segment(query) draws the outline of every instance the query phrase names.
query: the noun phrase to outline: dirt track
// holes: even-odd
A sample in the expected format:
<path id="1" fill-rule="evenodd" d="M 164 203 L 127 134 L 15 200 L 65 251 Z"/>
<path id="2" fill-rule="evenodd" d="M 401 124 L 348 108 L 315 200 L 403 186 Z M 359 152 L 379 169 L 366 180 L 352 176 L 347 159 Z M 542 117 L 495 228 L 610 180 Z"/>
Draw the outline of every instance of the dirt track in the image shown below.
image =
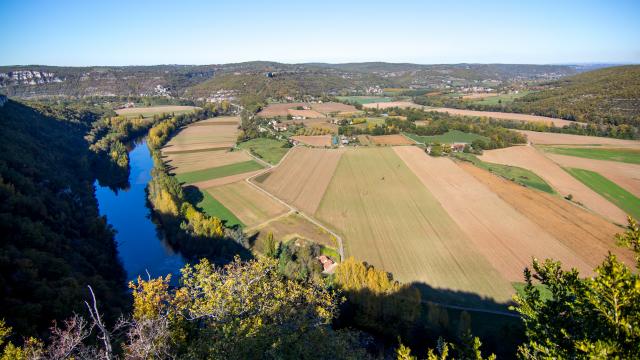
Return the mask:
<path id="1" fill-rule="evenodd" d="M 205 189 L 217 186 L 233 183 L 250 177 L 264 171 L 263 169 L 251 172 L 239 174 L 208 180 L 203 181 L 190 184 L 191 185 L 199 188 L 200 189 Z"/>
<path id="2" fill-rule="evenodd" d="M 248 227 L 254 226 L 264 222 L 270 219 L 287 213 L 289 209 L 260 191 L 256 189 L 243 180 L 237 182 L 207 189 L 212 196 L 221 203 L 242 221 Z"/>
<path id="3" fill-rule="evenodd" d="M 628 191 L 639 197 L 640 197 L 640 165 L 613 161 L 597 160 L 578 157 L 568 156 L 550 153 L 545 153 L 546 156 L 561 166 L 584 169 L 594 171 L 611 180 Z"/>
<path id="4" fill-rule="evenodd" d="M 508 148 L 486 151 L 479 158 L 487 162 L 516 166 L 528 169 L 541 177 L 557 190 L 563 196 L 570 194 L 573 196 L 573 200 L 581 203 L 588 208 L 619 224 L 626 224 L 627 218 L 626 213 L 595 192 L 563 170 L 561 167 L 546 157 L 532 146 L 514 146 Z"/>
<path id="5" fill-rule="evenodd" d="M 393 148 L 399 156 L 437 199 L 447 212 L 468 236 L 482 255 L 506 278 L 511 281 L 522 281 L 522 271 L 526 266 L 530 266 L 532 257 L 541 258 L 554 258 L 561 261 L 568 267 L 575 267 L 584 272 L 589 272 L 593 266 L 583 261 L 577 254 L 548 233 L 538 224 L 534 223 L 507 203 L 450 159 L 429 157 L 418 147 L 397 147 Z"/>
<path id="6" fill-rule="evenodd" d="M 344 150 L 331 150 L 296 147 L 290 151 L 282 163 L 272 171 L 257 177 L 252 181 L 284 201 L 311 215 L 315 213 L 327 188 Z"/>
<path id="7" fill-rule="evenodd" d="M 601 216 L 585 210 L 557 196 L 524 187 L 510 181 L 494 175 L 467 162 L 461 162 L 457 165 L 473 176 L 515 209 L 540 226 L 576 253 L 588 264 L 590 269 L 601 263 L 609 250 L 631 266 L 635 263 L 630 251 L 625 250 L 615 244 L 614 234 L 624 231 L 623 229 L 611 223 Z"/>

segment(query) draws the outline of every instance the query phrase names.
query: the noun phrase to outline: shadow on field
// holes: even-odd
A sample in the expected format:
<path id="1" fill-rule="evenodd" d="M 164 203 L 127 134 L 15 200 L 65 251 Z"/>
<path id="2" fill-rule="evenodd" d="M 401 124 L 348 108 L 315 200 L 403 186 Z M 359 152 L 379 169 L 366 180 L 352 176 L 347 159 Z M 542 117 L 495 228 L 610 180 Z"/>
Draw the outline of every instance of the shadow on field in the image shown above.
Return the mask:
<path id="1" fill-rule="evenodd" d="M 199 203 L 204 199 L 204 196 L 200 189 L 192 185 L 188 185 L 183 187 L 183 192 L 186 200 L 190 203 L 195 206 Z M 203 211 L 203 209 L 198 207 L 198 210 Z"/>
<path id="2" fill-rule="evenodd" d="M 524 329 L 521 321 L 517 314 L 508 310 L 509 303 L 500 303 L 474 293 L 434 288 L 424 283 L 414 283 L 393 293 L 375 293 L 368 289 L 343 292 L 348 301 L 342 305 L 339 318 L 336 322 L 336 327 L 353 326 L 374 334 L 377 339 L 374 351 L 382 355 L 396 348 L 399 335 L 405 345 L 409 345 L 420 358 L 426 357 L 425 348 L 436 348 L 438 337 L 443 336 L 446 340 L 458 342 L 467 331 L 481 338 L 483 353 L 487 354 L 494 353 L 500 358 L 515 358 L 517 346 L 524 341 Z"/>

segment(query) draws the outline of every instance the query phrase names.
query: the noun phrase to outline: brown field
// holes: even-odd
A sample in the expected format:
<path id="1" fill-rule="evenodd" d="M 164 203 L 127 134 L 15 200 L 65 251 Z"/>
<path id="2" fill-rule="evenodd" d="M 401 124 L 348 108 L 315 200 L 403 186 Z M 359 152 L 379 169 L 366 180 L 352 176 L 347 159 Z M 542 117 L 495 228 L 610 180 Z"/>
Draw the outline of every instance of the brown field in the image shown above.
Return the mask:
<path id="1" fill-rule="evenodd" d="M 640 165 L 613 161 L 599 160 L 568 156 L 550 153 L 545 153 L 545 156 L 549 158 L 560 166 L 565 167 L 584 169 L 594 171 L 602 175 L 616 183 L 623 188 L 639 197 L 640 197 Z"/>
<path id="2" fill-rule="evenodd" d="M 468 110 L 449 108 L 424 108 L 428 111 L 445 112 L 454 115 L 469 116 L 488 117 L 496 119 L 529 122 L 533 122 L 552 123 L 556 126 L 561 127 L 567 125 L 579 123 L 574 121 L 553 118 L 526 114 L 510 113 L 483 111 Z"/>
<path id="3" fill-rule="evenodd" d="M 221 203 L 248 227 L 255 226 L 275 217 L 286 213 L 290 210 L 282 204 L 273 199 L 261 191 L 244 181 L 240 181 L 231 184 L 205 189 L 208 193 Z"/>
<path id="4" fill-rule="evenodd" d="M 306 136 L 300 135 L 302 136 L 293 136 L 290 138 L 307 145 L 319 147 L 330 147 L 332 144 L 332 135 L 322 135 Z"/>
<path id="5" fill-rule="evenodd" d="M 190 125 L 180 130 L 178 134 L 171 139 L 163 149 L 164 154 L 171 153 L 212 149 L 219 149 L 230 148 L 234 146 L 237 139 L 238 126 L 231 123 L 240 121 L 237 117 L 220 117 L 220 118 L 204 120 Z M 213 126 L 204 126 L 196 124 L 213 124 L 217 122 L 223 123 Z"/>
<path id="6" fill-rule="evenodd" d="M 588 136 L 584 136 L 568 134 L 549 133 L 519 130 L 515 130 L 527 135 L 528 140 L 533 144 L 542 145 L 609 145 L 617 147 L 621 147 L 640 148 L 640 141 L 616 139 L 611 138 Z"/>
<path id="7" fill-rule="evenodd" d="M 205 126 L 228 125 L 240 125 L 240 118 L 231 116 L 222 116 L 220 117 L 212 118 L 204 120 L 199 121 L 195 123 L 190 124 L 189 126 Z"/>
<path id="8" fill-rule="evenodd" d="M 323 118 L 326 116 L 314 110 L 301 110 L 289 109 L 287 113 L 293 116 L 299 116 L 307 118 Z"/>
<path id="9" fill-rule="evenodd" d="M 567 268 L 576 267 L 582 272 L 590 272 L 593 266 L 584 261 L 571 249 L 544 230 L 546 228 L 532 221 L 503 200 L 490 189 L 460 167 L 451 159 L 442 157 L 438 158 L 430 157 L 422 150 L 416 147 L 395 147 L 395 152 L 431 192 L 447 212 L 462 229 L 476 246 L 479 252 L 483 256 L 506 278 L 511 281 L 522 281 L 522 272 L 525 267 L 530 266 L 532 257 L 543 259 L 552 258 L 562 261 Z"/>
<path id="10" fill-rule="evenodd" d="M 339 160 L 344 151 L 339 149 L 335 150 L 315 149 L 296 147 L 290 151 L 282 163 L 272 171 L 256 177 L 252 180 L 260 186 L 284 201 L 311 215 L 316 211 L 332 177 Z"/>
<path id="11" fill-rule="evenodd" d="M 425 126 L 429 124 L 431 122 L 427 120 L 419 120 L 414 122 L 416 126 Z"/>
<path id="12" fill-rule="evenodd" d="M 479 158 L 487 162 L 522 167 L 530 170 L 542 178 L 559 192 L 563 197 L 571 193 L 573 197 L 573 201 L 579 202 L 591 210 L 619 224 L 626 224 L 626 213 L 576 179 L 565 171 L 555 163 L 546 157 L 532 146 L 514 146 L 508 148 L 486 151 Z"/>
<path id="13" fill-rule="evenodd" d="M 481 182 L 502 199 L 524 215 L 544 229 L 576 253 L 592 268 L 601 263 L 609 250 L 629 265 L 634 263 L 632 253 L 616 245 L 613 235 L 624 230 L 598 215 L 585 210 L 559 197 L 539 191 L 524 187 L 510 181 L 494 175 L 467 162 L 460 162 L 458 165 Z"/>
<path id="14" fill-rule="evenodd" d="M 119 109 L 115 111 L 119 115 L 132 116 L 142 114 L 145 116 L 151 116 L 155 114 L 170 113 L 176 113 L 192 111 L 198 107 L 189 106 L 165 105 L 165 106 L 142 107 Z"/>
<path id="15" fill-rule="evenodd" d="M 392 148 L 360 148 L 345 151 L 315 216 L 331 226 L 344 238 L 346 255 L 355 257 L 392 273 L 394 278 L 406 283 L 421 282 L 433 287 L 472 292 L 501 302 L 510 300 L 513 290 L 510 283 L 498 273 L 484 257 L 478 255 L 479 251 L 475 245 L 449 216 L 436 199 L 396 154 Z"/>
<path id="16" fill-rule="evenodd" d="M 396 107 L 403 108 L 423 108 L 423 106 L 414 103 L 409 101 L 395 101 L 393 102 L 382 102 L 363 104 L 364 109 L 365 108 L 380 109 L 384 109 Z"/>
<path id="17" fill-rule="evenodd" d="M 286 103 L 270 104 L 257 113 L 258 116 L 265 117 L 272 117 L 281 116 L 286 117 L 288 114 L 288 109 L 293 108 L 300 106 L 304 106 L 307 104 L 299 102 L 301 103 Z"/>
<path id="18" fill-rule="evenodd" d="M 252 172 L 244 173 L 208 180 L 192 183 L 189 185 L 197 187 L 200 189 L 207 189 L 213 187 L 220 186 L 240 181 L 246 179 L 250 177 L 258 174 L 264 171 L 262 168 L 261 170 L 257 170 Z"/>
<path id="19" fill-rule="evenodd" d="M 394 135 L 389 135 L 371 136 L 369 137 L 373 144 L 380 145 L 411 145 L 416 143 L 412 140 L 400 134 L 392 134 Z"/>
<path id="20" fill-rule="evenodd" d="M 256 239 L 254 244 L 254 248 L 262 253 L 264 240 L 270 232 L 273 233 L 275 239 L 279 241 L 288 241 L 295 238 L 300 238 L 314 242 L 323 245 L 335 248 L 337 247 L 336 241 L 333 236 L 314 224 L 299 215 L 292 214 L 275 219 L 261 226 L 255 228 L 250 231 L 257 233 Z"/>
<path id="21" fill-rule="evenodd" d="M 246 161 L 253 160 L 245 151 L 238 151 L 230 152 L 226 150 L 213 150 L 211 151 L 204 151 L 180 153 L 166 153 L 163 157 L 171 172 L 178 174 L 188 172 L 210 168 Z"/>
<path id="22" fill-rule="evenodd" d="M 358 111 L 354 106 L 335 102 L 328 102 L 326 103 L 317 103 L 311 104 L 311 108 L 316 111 L 317 111 L 326 115 L 330 113 L 338 112 L 339 113 L 349 113 Z"/>

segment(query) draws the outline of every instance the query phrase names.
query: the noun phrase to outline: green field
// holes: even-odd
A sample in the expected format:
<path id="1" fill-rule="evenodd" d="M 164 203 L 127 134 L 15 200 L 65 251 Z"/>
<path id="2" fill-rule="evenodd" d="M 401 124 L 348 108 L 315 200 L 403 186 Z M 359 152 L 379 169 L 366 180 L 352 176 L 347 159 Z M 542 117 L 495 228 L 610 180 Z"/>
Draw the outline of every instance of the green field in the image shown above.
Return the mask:
<path id="1" fill-rule="evenodd" d="M 486 105 L 491 105 L 493 106 L 501 104 L 507 104 L 512 102 L 516 99 L 524 96 L 530 93 L 530 91 L 524 91 L 517 94 L 504 94 L 496 96 L 493 96 L 482 99 L 475 100 L 471 101 L 475 104 Z"/>
<path id="2" fill-rule="evenodd" d="M 601 195 L 624 211 L 628 214 L 637 219 L 640 219 L 640 199 L 598 173 L 588 170 L 572 168 L 563 168 L 569 173 L 587 186 Z"/>
<path id="3" fill-rule="evenodd" d="M 604 160 L 638 164 L 640 164 L 640 150 L 632 149 L 617 149 L 595 148 L 576 148 L 556 147 L 546 146 L 541 148 L 545 151 L 557 154 L 571 156 L 600 160 Z"/>
<path id="4" fill-rule="evenodd" d="M 204 191 L 205 192 L 201 192 L 203 196 L 201 200 L 195 206 L 201 209 L 210 216 L 216 217 L 224 221 L 226 226 L 231 227 L 238 225 L 244 227 L 244 224 L 230 211 L 222 204 L 210 195 L 208 192 Z"/>
<path id="5" fill-rule="evenodd" d="M 187 183 L 192 183 L 219 178 L 262 169 L 262 165 L 253 160 L 232 164 L 201 170 L 179 174 L 175 175 L 180 182 Z"/>
<path id="6" fill-rule="evenodd" d="M 341 101 L 347 101 L 351 103 L 355 103 L 364 104 L 380 102 L 390 102 L 394 100 L 393 98 L 389 97 L 367 96 L 338 96 L 337 99 Z"/>
<path id="7" fill-rule="evenodd" d="M 457 130 L 451 130 L 446 133 L 441 135 L 427 136 L 423 136 L 412 134 L 404 134 L 408 137 L 419 142 L 425 143 L 425 144 L 438 142 L 441 143 L 448 143 L 461 142 L 470 143 L 477 139 L 480 139 L 488 141 L 488 138 L 480 135 L 471 133 L 467 133 Z"/>
<path id="8" fill-rule="evenodd" d="M 283 156 L 287 153 L 290 148 L 286 146 L 288 142 L 273 139 L 263 138 L 257 138 L 237 144 L 238 148 L 247 150 L 255 156 L 271 164 L 277 164 Z"/>
<path id="9" fill-rule="evenodd" d="M 551 194 L 555 194 L 555 190 L 541 178 L 531 171 L 523 168 L 512 166 L 490 163 L 485 162 L 479 159 L 474 154 L 460 153 L 455 153 L 455 156 L 460 159 L 471 162 L 476 166 L 484 169 L 503 177 L 530 188 L 534 188 Z"/>
<path id="10" fill-rule="evenodd" d="M 534 284 L 534 287 L 539 291 L 541 296 L 541 300 L 546 301 L 551 299 L 552 297 L 552 293 L 550 289 L 546 286 L 541 284 Z M 524 296 L 524 291 L 526 284 L 527 283 L 521 282 L 517 282 L 512 284 L 514 288 L 519 296 Z"/>

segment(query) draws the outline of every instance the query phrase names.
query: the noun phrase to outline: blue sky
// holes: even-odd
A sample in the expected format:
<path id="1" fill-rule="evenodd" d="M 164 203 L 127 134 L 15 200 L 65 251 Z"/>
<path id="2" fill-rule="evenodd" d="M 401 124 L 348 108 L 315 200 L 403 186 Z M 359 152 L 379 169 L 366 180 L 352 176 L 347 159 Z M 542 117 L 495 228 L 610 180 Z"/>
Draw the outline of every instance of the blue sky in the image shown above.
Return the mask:
<path id="1" fill-rule="evenodd" d="M 0 0 L 0 65 L 35 64 L 84 66 L 91 65 L 208 64 L 261 60 L 288 62 L 341 62 L 374 61 L 430 63 L 578 63 L 595 62 L 640 63 L 640 1 L 561 1 L 390 1 L 333 1 L 195 1 L 189 0 L 69 1 Z"/>

